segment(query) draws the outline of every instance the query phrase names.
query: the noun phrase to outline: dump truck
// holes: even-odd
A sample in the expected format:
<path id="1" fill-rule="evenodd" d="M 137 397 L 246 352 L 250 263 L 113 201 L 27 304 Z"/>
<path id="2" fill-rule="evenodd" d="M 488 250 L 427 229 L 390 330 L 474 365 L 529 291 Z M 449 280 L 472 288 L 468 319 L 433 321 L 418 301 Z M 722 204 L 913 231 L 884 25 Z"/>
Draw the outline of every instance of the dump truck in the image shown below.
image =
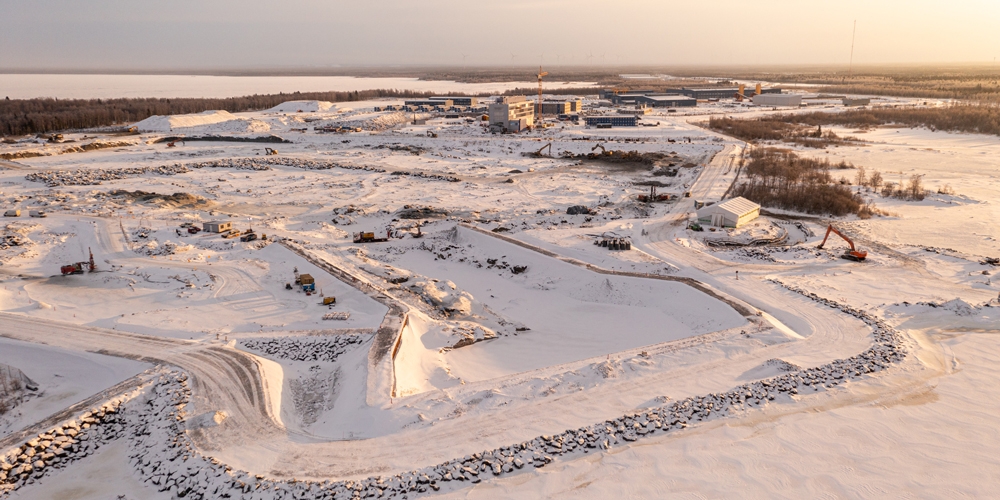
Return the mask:
<path id="1" fill-rule="evenodd" d="M 354 234 L 354 243 L 381 242 L 388 241 L 388 231 L 386 238 L 376 238 L 375 232 L 360 232 Z"/>
<path id="2" fill-rule="evenodd" d="M 300 274 L 298 280 L 301 285 L 303 291 L 310 293 L 315 291 L 315 280 L 311 275 L 307 274 Z"/>

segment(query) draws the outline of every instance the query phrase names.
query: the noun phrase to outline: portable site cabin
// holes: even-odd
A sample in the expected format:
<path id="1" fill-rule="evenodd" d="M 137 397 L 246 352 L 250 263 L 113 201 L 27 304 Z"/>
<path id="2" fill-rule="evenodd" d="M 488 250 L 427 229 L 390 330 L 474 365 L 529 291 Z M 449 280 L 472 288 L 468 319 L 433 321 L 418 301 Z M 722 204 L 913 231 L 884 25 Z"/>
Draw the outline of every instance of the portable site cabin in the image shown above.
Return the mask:
<path id="1" fill-rule="evenodd" d="M 203 229 L 205 232 L 216 233 L 221 233 L 232 229 L 232 222 L 226 221 L 212 221 L 203 223 Z"/>
<path id="2" fill-rule="evenodd" d="M 299 277 L 300 283 L 303 291 L 308 292 L 315 292 L 315 280 L 311 275 L 307 274 L 301 274 Z"/>
<path id="3" fill-rule="evenodd" d="M 760 213 L 760 205 L 753 202 L 742 197 L 737 197 L 724 202 L 705 206 L 697 210 L 697 219 L 700 224 L 721 227 L 739 227 L 757 218 Z"/>

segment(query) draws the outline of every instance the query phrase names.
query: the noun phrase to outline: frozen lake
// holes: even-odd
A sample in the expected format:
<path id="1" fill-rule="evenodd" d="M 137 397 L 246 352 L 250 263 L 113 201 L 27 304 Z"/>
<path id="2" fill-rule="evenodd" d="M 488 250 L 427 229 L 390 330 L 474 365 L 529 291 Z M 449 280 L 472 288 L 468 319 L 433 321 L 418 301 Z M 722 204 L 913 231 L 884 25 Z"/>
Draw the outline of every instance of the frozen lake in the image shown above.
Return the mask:
<path id="1" fill-rule="evenodd" d="M 415 78 L 380 78 L 337 76 L 229 76 L 183 75 L 6 74 L 0 74 L 0 98 L 23 99 L 47 97 L 66 99 L 141 97 L 217 98 L 249 95 L 303 92 L 344 91 L 379 89 L 467 93 L 498 93 L 515 88 L 532 88 L 537 82 L 460 83 L 453 81 L 426 81 Z M 593 86 L 593 82 L 546 82 L 546 88 L 559 88 Z"/>

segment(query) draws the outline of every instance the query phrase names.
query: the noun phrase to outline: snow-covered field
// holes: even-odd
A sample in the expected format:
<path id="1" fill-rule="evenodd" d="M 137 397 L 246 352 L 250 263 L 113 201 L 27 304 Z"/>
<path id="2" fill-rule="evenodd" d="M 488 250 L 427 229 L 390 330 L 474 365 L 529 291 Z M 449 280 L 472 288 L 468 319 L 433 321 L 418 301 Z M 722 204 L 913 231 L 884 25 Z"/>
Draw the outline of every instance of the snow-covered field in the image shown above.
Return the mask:
<path id="1" fill-rule="evenodd" d="M 794 214 L 762 219 L 737 231 L 694 232 L 686 228 L 695 201 L 717 201 L 734 181 L 743 144 L 699 128 L 707 113 L 761 113 L 718 103 L 643 117 L 659 126 L 597 130 L 566 122 L 520 135 L 491 135 L 477 117 L 433 118 L 421 126 L 373 108 L 390 100 L 359 103 L 292 102 L 258 113 L 218 113 L 145 119 L 137 136 L 111 138 L 84 132 L 63 134 L 70 142 L 127 141 L 111 148 L 76 153 L 26 137 L 0 146 L 0 153 L 32 151 L 43 155 L 0 163 L 0 209 L 22 209 L 22 217 L 0 219 L 0 366 L 19 370 L 36 385 L 0 416 L 0 444 L 15 449 L 33 437 L 17 434 L 81 401 L 141 374 L 127 389 L 142 393 L 107 420 L 103 446 L 21 474 L 13 498 L 169 498 L 176 492 L 214 499 L 238 480 L 254 484 L 255 498 L 283 498 L 278 490 L 379 488 L 382 494 L 478 498 L 987 496 L 997 485 L 996 385 L 990 375 L 1000 353 L 992 339 L 1000 323 L 996 269 L 1000 142 L 994 137 L 893 128 L 858 133 L 863 145 L 800 151 L 807 155 L 853 162 L 892 180 L 920 173 L 932 194 L 919 203 L 868 195 L 888 216 L 833 221 L 870 251 L 864 264 L 841 260 L 842 240 L 817 249 L 830 218 Z M 259 236 L 254 242 L 189 231 L 180 224 L 225 221 Z M 210 135 L 249 137 L 271 133 L 290 142 L 270 144 L 218 141 L 156 142 L 163 137 Z M 643 162 L 614 162 L 587 157 L 597 146 L 648 154 Z M 93 252 L 96 271 L 64 276 L 59 267 L 87 260 Z M 635 200 L 652 182 L 670 201 L 647 204 Z M 316 294 L 306 294 L 295 282 L 297 273 L 315 277 Z M 322 133 L 314 126 L 361 126 L 362 132 Z M 630 251 L 596 245 L 607 239 L 630 242 Z M 353 242 L 360 231 L 389 241 Z M 47 218 L 28 218 L 28 210 L 45 210 Z"/>

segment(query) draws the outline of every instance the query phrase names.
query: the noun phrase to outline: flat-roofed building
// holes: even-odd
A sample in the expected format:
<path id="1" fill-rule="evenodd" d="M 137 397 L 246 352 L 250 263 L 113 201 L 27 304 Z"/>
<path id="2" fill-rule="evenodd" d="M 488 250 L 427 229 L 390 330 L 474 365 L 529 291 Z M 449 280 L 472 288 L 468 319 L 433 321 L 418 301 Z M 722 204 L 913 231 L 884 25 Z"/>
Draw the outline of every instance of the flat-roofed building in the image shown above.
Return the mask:
<path id="1" fill-rule="evenodd" d="M 697 105 L 697 99 L 690 97 L 679 95 L 646 95 L 637 97 L 635 101 L 637 105 L 641 106 L 662 107 L 692 107 Z"/>
<path id="2" fill-rule="evenodd" d="M 762 94 L 753 96 L 752 99 L 753 104 L 759 106 L 784 106 L 797 107 L 802 104 L 802 94 Z"/>
<path id="3" fill-rule="evenodd" d="M 203 229 L 205 232 L 216 233 L 220 233 L 228 231 L 232 229 L 232 222 L 228 221 L 211 221 L 203 223 Z"/>
<path id="4" fill-rule="evenodd" d="M 566 101 L 543 101 L 541 104 L 541 108 L 539 111 L 537 103 L 536 106 L 536 114 L 551 115 L 568 114 L 572 111 L 570 103 Z"/>
<path id="5" fill-rule="evenodd" d="M 490 104 L 488 112 L 491 130 L 508 133 L 521 131 L 534 126 L 535 102 L 526 100 L 524 96 L 509 96 L 500 98 L 496 103 Z"/>
<path id="6" fill-rule="evenodd" d="M 474 97 L 431 97 L 427 100 L 436 101 L 451 101 L 453 105 L 460 106 L 478 106 L 478 98 Z"/>
<path id="7" fill-rule="evenodd" d="M 585 117 L 586 126 L 594 126 L 599 128 L 610 127 L 634 127 L 638 125 L 638 116 L 612 116 L 591 116 Z"/>
<path id="8" fill-rule="evenodd" d="M 405 100 L 403 105 L 410 106 L 439 106 L 450 107 L 455 103 L 450 99 L 438 99 L 430 98 L 428 99 Z"/>

